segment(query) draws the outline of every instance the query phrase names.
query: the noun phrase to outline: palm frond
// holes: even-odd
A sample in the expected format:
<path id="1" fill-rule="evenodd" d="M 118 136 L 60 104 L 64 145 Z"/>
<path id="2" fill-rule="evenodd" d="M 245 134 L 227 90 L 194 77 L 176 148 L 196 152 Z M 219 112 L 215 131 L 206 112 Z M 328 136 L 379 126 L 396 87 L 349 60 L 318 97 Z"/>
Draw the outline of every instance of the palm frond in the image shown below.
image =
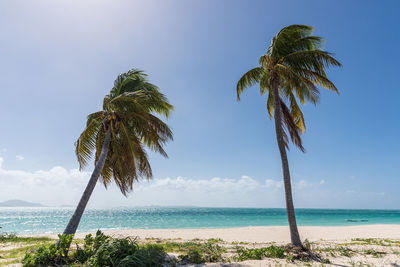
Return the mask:
<path id="1" fill-rule="evenodd" d="M 312 50 L 321 49 L 325 41 L 324 38 L 316 36 L 308 36 L 301 38 L 292 40 L 290 43 L 291 50 L 292 52 L 308 50 Z"/>
<path id="2" fill-rule="evenodd" d="M 306 129 L 304 117 L 302 112 L 300 108 L 297 103 L 296 99 L 293 94 L 290 94 L 289 96 L 290 108 L 290 113 L 294 122 L 301 133 L 305 133 L 304 132 Z"/>
<path id="3" fill-rule="evenodd" d="M 300 69 L 305 69 L 310 70 L 317 73 L 322 76 L 326 75 L 324 71 L 325 67 L 336 66 L 340 67 L 341 63 L 334 58 L 329 52 L 318 50 L 309 50 L 305 51 L 297 51 L 290 54 L 281 59 L 281 62 L 290 67 Z"/>
<path id="4" fill-rule="evenodd" d="M 96 138 L 98 133 L 101 128 L 104 117 L 104 113 L 102 112 L 91 113 L 88 117 L 87 124 L 85 129 L 81 134 L 77 141 L 75 143 L 75 150 L 79 165 L 81 171 L 88 163 L 92 157 L 92 152 L 96 147 Z"/>
<path id="5" fill-rule="evenodd" d="M 285 126 L 287 130 L 294 145 L 296 145 L 302 152 L 306 152 L 303 146 L 302 145 L 302 140 L 300 136 L 301 129 L 300 131 L 300 129 L 296 124 L 289 109 L 286 105 L 281 99 L 280 102 L 282 114 L 282 122 Z"/>
<path id="6" fill-rule="evenodd" d="M 319 92 L 318 88 L 314 84 L 314 82 L 302 76 L 291 68 L 282 64 L 276 64 L 275 68 L 276 68 L 279 73 L 280 78 L 283 85 L 282 88 L 286 95 L 287 96 L 293 92 L 291 91 L 295 91 L 297 96 L 299 99 L 301 104 L 305 104 L 305 99 L 315 104 L 319 101 Z"/>
<path id="7" fill-rule="evenodd" d="M 138 180 L 140 177 L 144 176 L 149 180 L 152 176 L 151 168 L 148 161 L 148 157 L 139 140 L 132 134 L 123 131 L 124 123 L 118 123 L 112 133 L 111 145 L 113 153 L 107 158 L 108 164 L 112 170 L 112 176 L 114 181 L 120 189 L 123 194 L 125 195 L 133 189 L 133 182 Z"/>
<path id="8" fill-rule="evenodd" d="M 121 74 L 117 76 L 116 80 L 114 82 L 114 87 L 111 89 L 110 94 L 111 98 L 112 98 L 121 94 L 129 90 L 127 87 L 129 86 L 131 90 L 136 88 L 137 89 L 141 89 L 141 88 L 140 84 L 146 82 L 147 76 L 142 70 L 137 69 L 133 68 L 127 72 Z"/>
<path id="9" fill-rule="evenodd" d="M 103 110 L 89 115 L 86 128 L 81 135 L 76 143 L 76 152 L 81 169 L 85 166 L 91 158 L 94 151 L 95 157 L 95 165 L 98 161 L 105 139 L 106 128 L 111 130 L 111 137 L 106 158 L 101 174 L 101 180 L 105 186 L 114 181 L 124 195 L 133 189 L 133 183 L 143 177 L 148 179 L 152 178 L 152 171 L 145 148 L 153 150 L 167 157 L 164 145 L 173 138 L 171 129 L 156 115 L 168 117 L 173 109 L 167 98 L 158 87 L 147 81 L 147 74 L 137 69 L 133 69 L 125 73 L 118 75 L 110 92 L 103 100 Z"/>
<path id="10" fill-rule="evenodd" d="M 263 95 L 270 90 L 269 86 L 270 84 L 270 78 L 269 71 L 267 70 L 265 70 L 259 82 L 260 92 L 261 95 Z"/>
<path id="11" fill-rule="evenodd" d="M 267 52 L 259 58 L 259 67 L 251 70 L 243 75 L 239 81 L 236 89 L 238 101 L 241 93 L 247 88 L 259 82 L 261 96 L 268 92 L 267 107 L 268 113 L 271 119 L 274 115 L 274 97 L 271 92 L 273 80 L 278 86 L 278 96 L 281 104 L 282 114 L 282 123 L 284 126 L 283 137 L 285 146 L 289 148 L 289 140 L 288 133 L 292 142 L 304 152 L 300 135 L 306 130 L 304 117 L 297 101 L 303 105 L 308 101 L 315 104 L 319 101 L 319 87 L 325 88 L 333 91 L 338 92 L 337 88 L 327 77 L 325 69 L 332 66 L 341 66 L 341 63 L 333 57 L 331 53 L 322 50 L 324 41 L 323 37 L 313 36 L 313 27 L 306 25 L 291 25 L 282 29 L 272 40 Z M 285 100 L 290 106 L 285 105 Z"/>
<path id="12" fill-rule="evenodd" d="M 318 73 L 311 70 L 298 68 L 291 68 L 291 70 L 299 75 L 305 79 L 306 79 L 322 87 L 333 91 L 337 93 L 339 93 L 339 92 L 335 85 L 324 75 L 318 74 Z"/>
<path id="13" fill-rule="evenodd" d="M 240 98 L 240 94 L 246 89 L 252 86 L 260 81 L 262 74 L 264 70 L 262 67 L 257 67 L 255 68 L 254 68 L 245 73 L 239 80 L 237 84 L 237 99 L 239 102 Z"/>
<path id="14" fill-rule="evenodd" d="M 282 29 L 272 40 L 272 42 L 267 52 L 270 55 L 274 58 L 279 58 L 288 54 L 296 50 L 295 41 L 310 36 L 313 32 L 313 27 L 306 25 L 291 25 Z"/>
<path id="15" fill-rule="evenodd" d="M 137 109 L 141 109 L 145 112 L 152 112 L 160 114 L 168 117 L 174 108 L 168 101 L 164 95 L 158 91 L 154 92 L 147 92 L 143 90 L 139 90 L 134 92 L 126 92 L 112 99 L 112 100 L 109 102 L 117 107 L 125 107 L 129 106 L 131 107 L 136 106 Z"/>

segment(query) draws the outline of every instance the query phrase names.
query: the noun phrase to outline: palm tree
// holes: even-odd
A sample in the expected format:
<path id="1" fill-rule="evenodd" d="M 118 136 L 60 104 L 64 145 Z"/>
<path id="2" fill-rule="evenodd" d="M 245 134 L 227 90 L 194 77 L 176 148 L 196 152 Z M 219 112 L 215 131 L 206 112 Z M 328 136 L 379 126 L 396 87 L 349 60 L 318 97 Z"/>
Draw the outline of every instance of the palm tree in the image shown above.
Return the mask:
<path id="1" fill-rule="evenodd" d="M 86 127 L 75 144 L 77 157 L 81 171 L 91 159 L 94 151 L 95 157 L 95 167 L 84 192 L 75 211 L 63 233 L 67 235 L 75 234 L 83 213 L 96 184 L 100 177 L 105 187 L 111 182 L 115 182 L 125 197 L 133 188 L 133 182 L 139 180 L 140 177 L 152 178 L 152 172 L 145 148 L 147 147 L 154 151 L 158 152 L 165 157 L 168 157 L 162 146 L 168 141 L 172 139 L 172 133 L 167 125 L 153 114 L 158 114 L 168 117 L 173 107 L 168 100 L 160 91 L 158 87 L 148 82 L 146 74 L 139 70 L 133 69 L 118 76 L 109 94 L 105 96 L 103 103 L 103 110 L 88 115 Z"/>
<path id="2" fill-rule="evenodd" d="M 292 25 L 282 29 L 272 40 L 266 54 L 260 57 L 258 67 L 252 69 L 244 74 L 237 83 L 237 100 L 240 101 L 240 94 L 247 88 L 259 83 L 261 96 L 268 93 L 267 108 L 270 118 L 274 115 L 276 136 L 282 162 L 283 176 L 287 212 L 290 231 L 291 242 L 293 246 L 302 246 L 297 227 L 292 196 L 291 181 L 287 155 L 286 151 L 289 141 L 288 134 L 295 146 L 304 152 L 300 134 L 305 131 L 305 123 L 303 115 L 297 101 L 304 105 L 306 101 L 316 104 L 319 99 L 319 91 L 318 86 L 331 90 L 338 93 L 337 87 L 326 77 L 325 69 L 330 66 L 342 66 L 329 52 L 322 50 L 323 37 L 312 36 L 313 27 L 305 25 Z"/>

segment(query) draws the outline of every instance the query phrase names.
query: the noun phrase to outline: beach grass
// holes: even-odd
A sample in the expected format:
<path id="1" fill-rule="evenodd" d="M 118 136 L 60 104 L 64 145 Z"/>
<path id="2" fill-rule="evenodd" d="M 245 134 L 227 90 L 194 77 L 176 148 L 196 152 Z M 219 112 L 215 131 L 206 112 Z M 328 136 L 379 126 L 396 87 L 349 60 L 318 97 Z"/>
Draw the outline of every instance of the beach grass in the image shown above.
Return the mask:
<path id="1" fill-rule="evenodd" d="M 47 237 L 24 237 L 18 236 L 14 233 L 4 233 L 0 234 L 0 243 L 8 242 L 19 243 L 28 243 L 37 242 L 48 241 L 52 240 L 51 238 Z"/>
<path id="2" fill-rule="evenodd" d="M 261 243 L 239 242 L 227 242 L 219 238 L 198 239 L 184 240 L 180 238 L 172 239 L 150 238 L 141 239 L 135 238 L 113 238 L 108 236 L 104 239 L 99 239 L 99 245 L 107 243 L 103 250 L 115 251 L 115 247 L 135 246 L 142 255 L 153 254 L 152 258 L 161 258 L 165 256 L 168 261 L 168 266 L 180 266 L 186 264 L 217 263 L 253 262 L 255 261 L 266 262 L 284 266 L 326 266 L 330 264 L 345 264 L 349 266 L 378 266 L 381 261 L 393 258 L 397 258 L 400 253 L 400 240 L 372 238 L 357 238 L 344 241 L 318 241 L 310 242 L 306 239 L 304 243 L 306 250 L 302 251 L 287 245 L 274 242 Z M 27 253 L 33 253 L 43 246 L 50 246 L 55 244 L 57 240 L 47 237 L 28 237 L 11 234 L 2 234 L 0 238 L 0 266 L 5 266 L 20 263 Z M 94 250 L 88 254 L 83 253 L 95 238 L 91 236 L 92 240 L 88 244 L 88 239 L 74 239 L 69 256 L 68 266 L 79 266 L 95 254 Z M 82 258 L 79 263 L 78 250 Z"/>
<path id="3" fill-rule="evenodd" d="M 35 250 L 44 245 L 47 245 L 56 242 L 55 240 L 47 237 L 26 237 L 18 236 L 15 234 L 2 233 L 4 234 L 0 234 L 0 266 L 5 266 L 17 263 L 20 263 L 22 259 L 27 252 Z"/>

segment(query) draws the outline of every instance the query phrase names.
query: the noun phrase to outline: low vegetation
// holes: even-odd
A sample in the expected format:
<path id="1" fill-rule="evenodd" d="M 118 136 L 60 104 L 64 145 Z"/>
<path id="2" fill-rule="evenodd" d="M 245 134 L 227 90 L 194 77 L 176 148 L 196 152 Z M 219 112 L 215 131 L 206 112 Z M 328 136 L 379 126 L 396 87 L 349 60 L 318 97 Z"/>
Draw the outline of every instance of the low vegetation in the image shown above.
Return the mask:
<path id="1" fill-rule="evenodd" d="M 271 246 L 263 248 L 254 248 L 236 247 L 238 256 L 235 258 L 239 261 L 250 260 L 260 260 L 264 258 L 284 258 L 285 256 L 285 250 L 281 247 L 273 245 L 271 245 Z"/>
<path id="2" fill-rule="evenodd" d="M 20 237 L 13 233 L 3 233 L 1 234 L 0 235 L 0 243 L 12 242 L 15 243 L 29 243 L 46 241 L 50 241 L 53 240 L 47 237 Z"/>
<path id="3" fill-rule="evenodd" d="M 6 233 L 0 233 L 0 266 L 6 266 L 12 264 L 19 263 L 24 256 L 27 251 L 34 250 L 38 249 L 41 246 L 55 241 L 51 239 L 46 237 L 20 237 L 15 234 L 11 233 L 10 234 Z"/>
<path id="4" fill-rule="evenodd" d="M 72 235 L 59 235 L 59 241 L 58 245 L 54 243 L 47 245 L 40 246 L 34 253 L 26 253 L 22 261 L 23 266 L 31 267 L 42 266 L 53 266 L 64 265 L 68 263 L 69 259 L 66 254 L 69 245 L 72 239 Z"/>
<path id="5" fill-rule="evenodd" d="M 217 244 L 211 242 L 199 243 L 195 246 L 190 246 L 184 250 L 186 250 L 184 254 L 179 256 L 179 259 L 184 263 L 193 263 L 198 264 L 206 262 L 224 262 L 228 260 L 222 256 L 226 252 L 225 248 Z"/>
<path id="6" fill-rule="evenodd" d="M 99 230 L 94 238 L 90 234 L 85 237 L 82 248 L 78 244 L 75 250 L 67 255 L 65 252 L 72 239 L 72 235 L 59 235 L 59 244 L 44 245 L 40 247 L 32 253 L 27 253 L 22 261 L 23 266 L 27 267 L 46 266 L 63 266 L 67 265 L 74 266 L 92 266 L 96 267 L 107 266 L 141 266 L 146 267 L 168 265 L 168 257 L 162 246 L 155 244 L 149 244 L 139 245 L 135 239 L 126 238 L 122 239 L 115 239 L 105 235 Z"/>
<path id="7" fill-rule="evenodd" d="M 381 260 L 387 256 L 400 254 L 400 244 L 399 240 L 379 239 L 354 239 L 344 243 L 322 242 L 310 242 L 306 240 L 303 243 L 306 249 L 301 249 L 288 245 L 283 246 L 275 243 L 268 243 L 262 244 L 242 242 L 228 242 L 214 238 L 206 240 L 196 239 L 185 241 L 181 239 L 164 239 L 150 238 L 141 240 L 129 238 L 112 238 L 99 231 L 94 235 L 88 235 L 83 239 L 75 239 L 67 256 L 65 252 L 66 245 L 70 240 L 71 236 L 61 235 L 59 246 L 55 245 L 57 240 L 43 237 L 20 237 L 13 234 L 0 234 L 0 267 L 22 262 L 23 266 L 170 266 L 179 266 L 187 264 L 198 264 L 210 262 L 238 262 L 250 260 L 269 260 L 284 265 L 288 263 L 299 264 L 303 266 L 323 266 L 330 263 L 341 263 L 352 266 L 368 266 L 368 262 Z"/>

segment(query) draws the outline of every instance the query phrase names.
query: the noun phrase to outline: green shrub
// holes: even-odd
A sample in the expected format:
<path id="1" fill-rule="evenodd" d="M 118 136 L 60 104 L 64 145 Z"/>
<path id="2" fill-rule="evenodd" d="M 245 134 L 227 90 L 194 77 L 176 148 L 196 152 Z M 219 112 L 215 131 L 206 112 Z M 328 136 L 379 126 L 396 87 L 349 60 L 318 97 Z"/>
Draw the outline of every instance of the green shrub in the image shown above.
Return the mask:
<path id="1" fill-rule="evenodd" d="M 187 253 L 178 257 L 184 262 L 198 264 L 206 262 L 222 262 L 226 260 L 223 258 L 223 254 L 226 250 L 222 247 L 212 242 L 208 242 L 203 244 L 199 243 L 198 243 L 194 246 L 189 247 Z"/>
<path id="2" fill-rule="evenodd" d="M 28 267 L 45 266 L 49 266 L 60 265 L 65 264 L 68 260 L 65 254 L 70 243 L 74 235 L 59 235 L 59 243 L 57 247 L 57 244 L 45 245 L 40 247 L 33 253 L 26 253 L 26 254 L 22 261 L 23 266 Z"/>
<path id="3" fill-rule="evenodd" d="M 4 233 L 0 234 L 0 242 L 10 242 L 16 240 L 18 238 L 16 234 L 14 233 Z"/>
<path id="4" fill-rule="evenodd" d="M 186 242 L 172 242 L 168 241 L 166 242 L 161 244 L 166 252 L 187 252 L 190 250 L 199 248 L 205 245 L 204 244 L 204 243 L 190 241 Z"/>
<path id="5" fill-rule="evenodd" d="M 140 245 L 138 250 L 137 251 L 135 256 L 140 259 L 143 264 L 142 266 L 162 266 L 163 263 L 166 263 L 167 256 L 168 256 L 161 245 L 157 244 L 147 244 L 145 245 Z"/>
<path id="6" fill-rule="evenodd" d="M 278 246 L 272 245 L 271 246 L 264 248 L 258 248 L 250 249 L 242 247 L 237 247 L 237 254 L 238 254 L 237 258 L 239 261 L 250 260 L 260 260 L 265 257 L 272 258 L 283 258 L 284 256 L 284 249 Z"/>
<path id="7" fill-rule="evenodd" d="M 338 248 L 338 251 L 341 256 L 351 257 L 354 253 L 352 250 L 346 247 L 342 247 L 342 246 Z"/>
<path id="8" fill-rule="evenodd" d="M 367 249 L 363 251 L 364 253 L 368 255 L 372 255 L 372 256 L 377 258 L 382 257 L 383 253 L 384 254 L 386 253 L 384 252 L 377 251 L 373 249 Z"/>
<path id="9" fill-rule="evenodd" d="M 93 256 L 100 246 L 109 240 L 110 238 L 102 233 L 99 229 L 94 237 L 90 234 L 86 235 L 84 239 L 83 249 L 77 243 L 77 249 L 73 256 L 75 261 L 82 263 L 86 262 L 89 258 Z"/>
<path id="10" fill-rule="evenodd" d="M 126 239 L 113 239 L 98 230 L 94 238 L 91 234 L 86 235 L 82 248 L 78 244 L 76 251 L 71 251 L 67 257 L 65 252 L 72 239 L 72 235 L 59 235 L 60 240 L 59 244 L 53 244 L 39 247 L 34 253 L 27 253 L 22 261 L 24 267 L 53 266 L 61 266 L 71 264 L 76 264 L 95 267 L 112 266 L 124 267 L 133 266 L 141 266 L 145 267 L 162 266 L 166 261 L 167 255 L 161 245 L 154 244 L 138 245 L 136 240 Z"/>
<path id="11" fill-rule="evenodd" d="M 237 257 L 238 261 L 251 260 L 259 260 L 263 258 L 264 253 L 263 249 L 249 249 L 242 247 L 237 247 L 237 252 L 238 256 Z"/>
<path id="12" fill-rule="evenodd" d="M 219 238 L 211 238 L 207 240 L 208 243 L 212 243 L 215 244 L 223 242 L 223 240 Z"/>
<path id="13" fill-rule="evenodd" d="M 14 233 L 1 233 L 0 236 L 0 243 L 12 242 L 15 243 L 21 242 L 22 243 L 28 243 L 35 242 L 40 241 L 38 242 L 46 241 L 50 241 L 53 239 L 46 237 L 36 237 L 18 236 Z"/>
<path id="14" fill-rule="evenodd" d="M 87 261 L 89 265 L 94 267 L 109 266 L 118 266 L 122 267 L 127 266 L 161 266 L 164 262 L 167 256 L 162 247 L 158 245 L 138 245 L 135 240 L 125 239 L 109 239 L 104 242 Z"/>

